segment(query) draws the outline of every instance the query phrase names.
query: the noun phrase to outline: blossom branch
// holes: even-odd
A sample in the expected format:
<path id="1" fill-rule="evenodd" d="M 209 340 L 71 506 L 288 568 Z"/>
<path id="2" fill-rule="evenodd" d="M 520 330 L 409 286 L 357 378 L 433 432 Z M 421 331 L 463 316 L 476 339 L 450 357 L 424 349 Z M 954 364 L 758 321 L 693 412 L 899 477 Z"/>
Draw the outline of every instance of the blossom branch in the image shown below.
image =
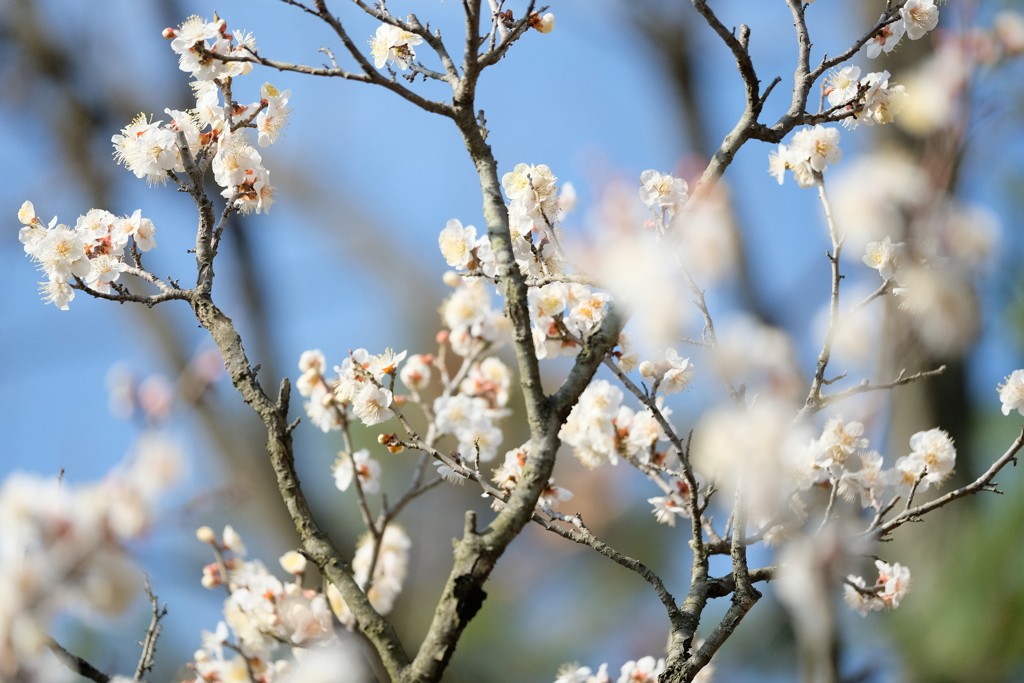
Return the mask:
<path id="1" fill-rule="evenodd" d="M 1024 429 L 1007 450 L 979 478 L 967 485 L 946 494 L 934 500 L 912 508 L 908 507 L 898 515 L 887 522 L 878 525 L 880 514 L 864 534 L 872 535 L 877 539 L 884 538 L 897 528 L 907 522 L 916 520 L 927 513 L 944 506 L 957 499 L 983 491 L 998 492 L 992 479 L 1009 463 L 1017 464 L 1017 454 L 1024 445 Z"/>

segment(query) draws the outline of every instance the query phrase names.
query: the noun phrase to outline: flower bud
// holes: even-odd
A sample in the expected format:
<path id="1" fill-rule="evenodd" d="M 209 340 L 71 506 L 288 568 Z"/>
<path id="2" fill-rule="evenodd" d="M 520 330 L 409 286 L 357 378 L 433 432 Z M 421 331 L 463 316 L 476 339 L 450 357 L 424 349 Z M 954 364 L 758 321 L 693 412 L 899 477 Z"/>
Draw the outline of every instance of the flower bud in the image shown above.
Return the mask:
<path id="1" fill-rule="evenodd" d="M 178 33 L 176 29 L 168 27 L 163 30 L 161 35 L 168 40 L 172 40 L 177 37 Z"/>
<path id="2" fill-rule="evenodd" d="M 462 278 L 454 271 L 449 270 L 444 273 L 443 277 L 443 281 L 447 286 L 455 288 L 459 286 L 462 282 Z"/>
<path id="3" fill-rule="evenodd" d="M 531 26 L 541 33 L 549 33 L 554 29 L 555 21 L 555 16 L 551 13 L 546 14 L 541 17 L 536 12 L 531 15 L 530 22 Z"/>
<path id="4" fill-rule="evenodd" d="M 406 448 L 400 444 L 396 444 L 394 445 L 388 445 L 387 447 L 390 453 L 395 454 L 402 453 Z"/>
<path id="5" fill-rule="evenodd" d="M 645 360 L 639 364 L 639 369 L 640 373 L 643 377 L 648 378 L 654 375 L 655 369 L 654 364 L 650 361 Z"/>
<path id="6" fill-rule="evenodd" d="M 437 333 L 436 337 L 436 341 L 439 345 L 443 345 L 448 343 L 450 338 L 450 332 L 447 330 L 442 330 Z"/>
<path id="7" fill-rule="evenodd" d="M 196 534 L 198 540 L 204 543 L 214 543 L 216 538 L 213 529 L 208 526 L 203 526 L 197 529 Z"/>
<path id="8" fill-rule="evenodd" d="M 236 555 L 245 556 L 247 552 L 246 548 L 239 534 L 235 531 L 231 525 L 226 525 L 223 534 L 223 544 L 225 548 L 233 551 Z"/>
<path id="9" fill-rule="evenodd" d="M 307 561 L 305 557 L 296 551 L 289 551 L 282 555 L 279 559 L 280 564 L 285 571 L 291 574 L 298 575 L 305 572 L 307 565 Z"/>

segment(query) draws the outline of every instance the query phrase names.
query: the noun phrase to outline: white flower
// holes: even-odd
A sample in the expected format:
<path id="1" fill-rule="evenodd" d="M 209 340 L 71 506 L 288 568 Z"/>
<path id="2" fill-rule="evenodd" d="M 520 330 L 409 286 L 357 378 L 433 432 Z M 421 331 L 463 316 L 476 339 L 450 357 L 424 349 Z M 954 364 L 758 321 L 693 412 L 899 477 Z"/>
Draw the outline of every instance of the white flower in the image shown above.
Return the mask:
<path id="1" fill-rule="evenodd" d="M 865 254 L 862 259 L 865 264 L 872 268 L 876 269 L 884 280 L 892 279 L 896 271 L 901 264 L 905 249 L 905 243 L 892 244 L 890 237 L 886 236 L 882 242 L 872 242 L 868 243 Z"/>
<path id="2" fill-rule="evenodd" d="M 385 377 L 394 373 L 399 363 L 404 360 L 408 352 L 404 350 L 396 355 L 391 348 L 387 348 L 385 352 L 372 358 L 369 365 L 368 370 L 378 382 L 383 382 Z"/>
<path id="3" fill-rule="evenodd" d="M 389 61 L 393 62 L 400 70 L 406 70 L 416 58 L 413 47 L 423 42 L 421 37 L 388 24 L 382 24 L 376 31 L 374 36 L 370 42 L 372 54 L 376 68 L 380 69 Z"/>
<path id="4" fill-rule="evenodd" d="M 1020 414 L 1024 417 L 1024 370 L 1018 370 L 1014 371 L 1010 376 L 1004 378 L 1004 383 L 997 386 L 999 393 L 999 397 L 1002 403 L 1002 411 L 1004 415 L 1009 415 L 1013 409 L 1017 409 Z"/>
<path id="5" fill-rule="evenodd" d="M 667 211 L 670 218 L 684 206 L 688 199 L 688 187 L 686 182 L 669 174 L 663 174 L 653 170 L 648 170 L 641 173 L 640 180 L 641 186 L 639 192 L 641 200 L 649 207 L 659 212 Z"/>
<path id="6" fill-rule="evenodd" d="M 836 417 L 828 420 L 825 425 L 819 443 L 820 450 L 814 461 L 817 466 L 823 468 L 844 464 L 848 456 L 852 454 L 857 450 L 865 448 L 870 444 L 866 438 L 860 438 L 864 431 L 863 423 L 855 422 L 844 423 L 841 417 Z"/>
<path id="7" fill-rule="evenodd" d="M 306 412 L 312 423 L 326 433 L 330 431 L 340 429 L 341 422 L 339 413 L 340 409 L 335 405 L 335 395 L 321 382 L 303 384 L 300 379 L 300 388 L 311 385 L 310 398 L 304 405 Z M 308 371 L 303 377 L 311 375 L 312 371 Z"/>
<path id="8" fill-rule="evenodd" d="M 637 661 L 630 661 L 623 665 L 620 670 L 620 676 L 617 680 L 617 683 L 656 683 L 658 676 L 665 670 L 665 659 L 656 659 L 650 655 Z"/>
<path id="9" fill-rule="evenodd" d="M 801 188 L 812 187 L 816 182 L 813 172 L 809 162 L 809 157 L 796 147 L 780 144 L 777 150 L 769 153 L 769 174 L 776 178 L 779 184 L 783 184 L 786 169 L 792 170 L 795 178 Z"/>
<path id="10" fill-rule="evenodd" d="M 858 612 L 862 616 L 866 616 L 869 611 L 878 611 L 884 609 L 885 603 L 876 596 L 870 593 L 863 578 L 855 575 L 847 575 L 847 581 L 844 585 L 844 599 L 851 608 Z"/>
<path id="11" fill-rule="evenodd" d="M 283 569 L 290 574 L 297 575 L 304 573 L 307 566 L 307 561 L 305 556 L 295 550 L 287 552 L 279 558 L 279 562 Z"/>
<path id="12" fill-rule="evenodd" d="M 367 426 L 379 424 L 391 418 L 394 413 L 389 409 L 393 399 L 392 393 L 388 389 L 379 388 L 371 384 L 366 384 L 352 400 L 352 408 L 357 417 Z"/>
<path id="13" fill-rule="evenodd" d="M 693 367 L 688 358 L 681 358 L 674 349 L 670 348 L 665 351 L 665 357 L 669 366 L 666 370 L 659 386 L 666 396 L 683 391 L 693 379 L 695 372 Z"/>
<path id="14" fill-rule="evenodd" d="M 287 118 L 291 111 L 287 104 L 291 95 L 291 90 L 280 92 L 271 83 L 265 83 L 261 89 L 261 102 L 266 102 L 266 108 L 258 114 L 255 122 L 258 132 L 258 143 L 262 148 L 274 143 L 288 122 Z"/>
<path id="15" fill-rule="evenodd" d="M 952 441 L 947 432 L 936 428 L 915 433 L 910 440 L 912 451 L 909 457 L 922 463 L 926 469 L 925 481 L 935 484 L 939 484 L 951 474 L 955 463 L 956 451 Z"/>
<path id="16" fill-rule="evenodd" d="M 407 388 L 412 391 L 420 391 L 428 386 L 431 378 L 431 368 L 432 356 L 428 355 L 412 355 L 406 362 L 399 374 L 400 379 Z"/>
<path id="17" fill-rule="evenodd" d="M 877 58 L 882 52 L 889 53 L 898 45 L 906 30 L 903 18 L 887 25 L 866 44 L 866 54 L 868 58 Z M 884 19 L 884 13 L 880 19 Z"/>
<path id="18" fill-rule="evenodd" d="M 324 354 L 318 349 L 304 351 L 301 355 L 298 364 L 299 369 L 303 372 L 314 370 L 319 374 L 322 374 L 326 367 L 326 360 Z"/>
<path id="19" fill-rule="evenodd" d="M 861 123 L 868 125 L 892 123 L 895 119 L 895 115 L 902 111 L 906 103 L 907 96 L 903 85 L 890 86 L 888 80 L 890 76 L 888 71 L 868 73 L 859 83 L 864 92 L 862 110 L 851 117 L 842 120 L 845 128 L 854 129 Z"/>
<path id="20" fill-rule="evenodd" d="M 172 31 L 174 37 L 171 43 L 171 48 L 175 53 L 182 54 L 193 48 L 196 43 L 215 38 L 218 34 L 219 22 L 208 22 L 196 15 L 192 15 L 177 29 Z"/>
<path id="21" fill-rule="evenodd" d="M 38 244 L 36 257 L 44 271 L 51 279 L 62 283 L 67 282 L 74 277 L 85 277 L 91 271 L 91 265 L 85 254 L 84 245 L 80 235 L 76 232 L 64 225 L 59 225 L 47 231 Z"/>
<path id="22" fill-rule="evenodd" d="M 649 498 L 648 502 L 654 506 L 653 512 L 658 522 L 664 524 L 675 527 L 676 516 L 683 517 L 688 516 L 688 511 L 686 507 L 679 503 L 669 496 L 659 497 Z"/>
<path id="23" fill-rule="evenodd" d="M 40 283 L 40 290 L 43 296 L 45 303 L 53 303 L 59 310 L 68 310 L 68 303 L 73 300 L 75 295 L 74 291 L 69 284 L 54 279 L 44 283 Z"/>
<path id="24" fill-rule="evenodd" d="M 926 472 L 926 465 L 922 459 L 909 456 L 904 456 L 896 460 L 894 468 L 883 473 L 887 484 L 893 486 L 897 495 L 905 499 L 909 496 L 910 492 L 917 482 L 917 488 L 915 494 L 926 491 L 930 485 L 929 479 L 921 476 Z"/>
<path id="25" fill-rule="evenodd" d="M 823 172 L 826 168 L 826 164 L 835 165 L 839 163 L 842 157 L 842 152 L 839 147 L 840 133 L 839 128 L 827 128 L 819 124 L 811 128 L 803 128 L 794 135 L 791 150 L 801 158 L 808 161 L 812 169 L 818 172 Z"/>
<path id="26" fill-rule="evenodd" d="M 830 74 L 827 80 L 828 84 L 831 89 L 827 96 L 829 104 L 834 107 L 850 101 L 857 95 L 861 70 L 858 66 L 848 66 Z"/>
<path id="27" fill-rule="evenodd" d="M 939 17 L 939 11 L 933 0 L 908 0 L 900 9 L 900 14 L 905 25 L 908 38 L 915 40 L 919 39 L 936 27 Z"/>
<path id="28" fill-rule="evenodd" d="M 876 584 L 884 587 L 878 596 L 887 607 L 896 609 L 909 588 L 910 580 L 910 572 L 908 568 L 897 563 L 890 565 L 880 560 L 876 560 L 875 564 L 879 572 L 879 577 Z"/>
<path id="29" fill-rule="evenodd" d="M 494 426 L 487 417 L 475 417 L 466 425 L 454 431 L 459 441 L 459 449 L 464 459 L 473 460 L 477 458 L 477 452 L 479 452 L 479 460 L 485 462 L 493 460 L 503 439 L 503 435 L 500 429 Z"/>
<path id="30" fill-rule="evenodd" d="M 507 197 L 511 200 L 513 206 L 519 203 L 522 211 L 536 221 L 550 224 L 557 221 L 559 209 L 557 179 L 546 165 L 531 165 L 520 163 L 514 167 L 513 171 L 505 174 L 501 181 Z M 525 235 L 524 219 L 520 216 L 516 221 L 521 235 Z M 513 210 L 510 206 L 510 223 L 514 222 L 511 216 Z"/>
<path id="31" fill-rule="evenodd" d="M 535 12 L 534 15 L 531 19 L 531 26 L 541 33 L 549 33 L 554 30 L 555 22 L 555 16 L 551 12 L 539 17 Z"/>
<path id="32" fill-rule="evenodd" d="M 451 219 L 447 223 L 445 228 L 441 231 L 438 241 L 441 252 L 449 266 L 462 269 L 468 268 L 473 258 L 473 250 L 476 239 L 476 228 L 472 226 L 463 227 L 459 219 Z"/>
<path id="33" fill-rule="evenodd" d="M 876 451 L 860 452 L 861 470 L 854 472 L 844 469 L 838 483 L 838 492 L 849 501 L 859 494 L 862 507 L 868 507 L 874 505 L 881 497 L 888 482 L 882 471 L 883 457 Z"/>
<path id="34" fill-rule="evenodd" d="M 568 298 L 568 285 L 558 282 L 553 282 L 539 288 L 531 288 L 528 293 L 528 299 L 533 316 L 553 317 L 563 312 L 567 306 Z"/>
<path id="35" fill-rule="evenodd" d="M 239 534 L 235 531 L 231 525 L 227 525 L 224 529 L 222 537 L 222 543 L 225 548 L 232 551 L 236 556 L 243 557 L 247 554 L 247 550 Z"/>
<path id="36" fill-rule="evenodd" d="M 342 451 L 334 467 L 335 485 L 341 491 L 346 491 L 353 479 L 353 473 L 358 475 L 361 488 L 365 493 L 374 494 L 380 491 L 380 481 L 381 467 L 379 463 L 371 458 L 368 449 L 361 449 L 350 456 Z"/>

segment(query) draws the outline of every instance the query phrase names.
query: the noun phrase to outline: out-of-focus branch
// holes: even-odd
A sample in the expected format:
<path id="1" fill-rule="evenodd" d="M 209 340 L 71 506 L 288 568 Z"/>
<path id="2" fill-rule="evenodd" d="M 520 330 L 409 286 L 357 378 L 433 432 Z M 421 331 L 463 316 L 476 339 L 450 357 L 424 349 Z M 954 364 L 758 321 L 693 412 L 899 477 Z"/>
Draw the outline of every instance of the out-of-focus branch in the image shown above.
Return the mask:
<path id="1" fill-rule="evenodd" d="M 84 659 L 70 653 L 52 638 L 47 638 L 45 644 L 54 654 L 63 665 L 73 672 L 96 683 L 109 683 L 112 677 L 97 669 Z"/>

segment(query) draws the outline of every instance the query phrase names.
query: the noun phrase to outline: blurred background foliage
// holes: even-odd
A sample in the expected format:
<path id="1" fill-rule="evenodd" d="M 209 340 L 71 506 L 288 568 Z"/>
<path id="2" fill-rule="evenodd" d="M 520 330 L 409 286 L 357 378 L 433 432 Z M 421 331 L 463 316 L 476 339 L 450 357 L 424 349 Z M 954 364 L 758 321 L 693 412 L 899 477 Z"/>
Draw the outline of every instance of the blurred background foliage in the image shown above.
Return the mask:
<path id="1" fill-rule="evenodd" d="M 238 325 L 265 382 L 296 375 L 300 351 L 321 347 L 332 366 L 354 347 L 432 352 L 444 290 L 435 235 L 450 217 L 481 224 L 479 189 L 454 128 L 366 86 L 263 72 L 246 79 L 250 100 L 265 79 L 293 91 L 294 117 L 286 139 L 264 154 L 280 199 L 269 215 L 232 221 L 218 273 L 218 296 Z M 68 314 L 43 307 L 13 228 L 0 244 L 6 286 L 0 296 L 0 351 L 7 362 L 0 376 L 1 476 L 19 468 L 56 474 L 63 466 L 70 481 L 99 477 L 126 453 L 144 418 L 119 422 L 107 411 L 103 380 L 116 362 L 140 379 L 159 372 L 176 390 L 177 402 L 162 424 L 190 453 L 192 471 L 137 556 L 170 611 L 152 680 L 178 680 L 200 637 L 219 620 L 220 595 L 198 587 L 206 550 L 192 537 L 195 526 L 233 523 L 268 566 L 295 542 L 264 455 L 262 429 L 225 381 L 199 393 L 186 391 L 197 359 L 210 348 L 185 306 L 123 307 L 78 298 Z M 890 305 L 880 313 L 862 375 L 880 379 L 947 363 L 942 379 L 903 388 L 863 409 L 873 442 L 890 458 L 903 454 L 910 433 L 937 425 L 952 433 L 959 451 L 956 484 L 976 476 L 1012 439 L 1021 421 L 1000 416 L 994 386 L 1021 364 L 1024 335 L 1024 204 L 1024 72 L 1015 58 L 984 63 L 984 34 L 1000 10 L 1022 10 L 1020 2 L 949 0 L 937 33 L 864 67 L 888 69 L 927 110 L 908 124 L 844 132 L 845 167 L 874 153 L 901 154 L 930 181 L 934 194 L 899 217 L 910 239 L 958 205 L 986 205 L 1001 227 L 960 291 L 969 313 L 952 319 L 947 346 L 931 344 Z M 4 150 L 0 212 L 13 227 L 19 204 L 28 197 L 45 219 L 56 213 L 66 222 L 95 205 L 123 215 L 139 207 L 156 221 L 161 248 L 150 260 L 151 268 L 177 276 L 190 271 L 191 206 L 169 189 L 148 189 L 111 162 L 109 138 L 136 115 L 189 106 L 188 82 L 158 34 L 193 13 L 210 16 L 215 8 L 233 27 L 253 30 L 264 56 L 319 64 L 318 46 L 333 44 L 324 28 L 283 3 L 185 0 L 0 0 L 0 143 Z M 579 190 L 581 210 L 565 221 L 566 232 L 581 237 L 607 188 L 634 180 L 646 168 L 670 169 L 692 180 L 742 109 L 742 88 L 729 54 L 683 0 L 553 3 L 559 26 L 551 36 L 528 35 L 485 80 L 480 96 L 501 164 L 545 163 Z M 844 672 L 851 681 L 1024 681 L 1024 488 L 1012 469 L 999 478 L 1007 495 L 965 500 L 899 532 L 878 554 L 912 567 L 915 587 L 898 612 L 861 617 L 843 610 Z M 642 581 L 587 549 L 529 527 L 497 566 L 484 608 L 465 634 L 445 680 L 550 680 L 564 661 L 612 665 L 663 651 L 666 629 L 661 605 Z M 810 368 L 822 335 L 813 323 L 827 293 L 824 228 L 815 197 L 788 184 L 780 189 L 766 173 L 768 148 L 749 142 L 729 172 L 721 229 L 729 234 L 729 267 L 707 294 L 714 313 L 744 311 L 791 334 L 803 372 Z M 684 531 L 652 523 L 643 476 L 624 468 L 589 471 L 567 456 L 557 464 L 556 480 L 577 494 L 569 504 L 603 540 L 660 572 L 677 597 L 687 588 L 689 560 Z M 487 507 L 469 486 L 442 488 L 412 505 L 400 520 L 414 540 L 411 577 L 391 617 L 410 650 L 424 633 L 451 560 L 448 539 L 459 534 L 463 509 Z M 792 680 L 798 676 L 792 631 L 769 586 L 767 595 L 717 657 L 718 680 Z M 752 53 L 762 80 L 783 76 L 764 119 L 784 110 L 796 48 L 785 3 L 724 0 L 715 6 L 726 25 L 750 24 Z M 304 424 L 296 431 L 298 466 L 318 518 L 342 548 L 353 549 L 361 527 L 352 495 L 339 495 L 327 473 L 341 442 Z M 62 642 L 104 670 L 127 671 L 148 617 L 143 602 L 128 617 L 110 622 L 73 614 L 58 626 Z M 883 2 L 842 3 L 824 0 L 807 11 L 816 52 L 838 53 L 878 16 Z M 722 391 L 707 374 L 674 406 L 676 426 L 686 429 Z M 413 10 L 455 37 L 459 4 L 417 1 L 391 11 Z M 385 466 L 384 490 L 399 491 L 409 475 L 408 459 L 377 454 Z M 373 33 L 359 12 L 335 0 L 334 11 L 352 22 L 354 36 Z M 963 48 L 946 56 L 965 73 L 959 81 L 933 55 L 952 41 Z M 851 248 L 848 282 L 874 285 Z M 504 446 L 512 448 L 525 440 L 524 424 L 507 421 Z M 356 447 L 376 448 L 374 431 L 357 432 Z M 944 102 L 952 108 L 946 118 L 926 115 Z M 546 369 L 554 383 L 566 367 L 554 362 Z M 697 337 L 700 322 L 690 319 L 685 334 Z M 754 561 L 769 564 L 771 553 L 757 550 Z"/>

